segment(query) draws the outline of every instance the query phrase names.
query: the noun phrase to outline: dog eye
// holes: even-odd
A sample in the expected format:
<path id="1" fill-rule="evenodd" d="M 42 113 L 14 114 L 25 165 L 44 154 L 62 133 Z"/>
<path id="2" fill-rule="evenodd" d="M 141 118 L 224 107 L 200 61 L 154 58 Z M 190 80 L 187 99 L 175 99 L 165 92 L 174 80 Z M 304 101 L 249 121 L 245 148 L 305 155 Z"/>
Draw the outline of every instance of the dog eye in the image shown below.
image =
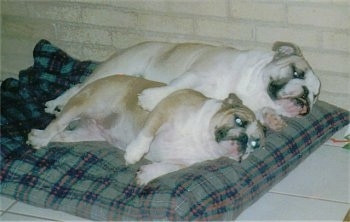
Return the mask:
<path id="1" fill-rule="evenodd" d="M 300 72 L 300 73 L 296 71 L 295 70 L 293 74 L 294 78 L 303 79 L 304 79 L 304 72 Z"/>
<path id="2" fill-rule="evenodd" d="M 303 71 L 298 71 L 295 66 L 292 67 L 293 73 L 293 77 L 299 79 L 304 79 L 305 75 L 305 72 Z"/>
<path id="3" fill-rule="evenodd" d="M 238 125 L 240 127 L 245 127 L 247 125 L 247 121 L 243 121 L 240 117 L 235 117 L 235 121 L 236 125 Z"/>
<path id="4" fill-rule="evenodd" d="M 256 149 L 260 147 L 260 143 L 259 140 L 254 140 L 250 142 L 251 147 L 254 149 Z"/>

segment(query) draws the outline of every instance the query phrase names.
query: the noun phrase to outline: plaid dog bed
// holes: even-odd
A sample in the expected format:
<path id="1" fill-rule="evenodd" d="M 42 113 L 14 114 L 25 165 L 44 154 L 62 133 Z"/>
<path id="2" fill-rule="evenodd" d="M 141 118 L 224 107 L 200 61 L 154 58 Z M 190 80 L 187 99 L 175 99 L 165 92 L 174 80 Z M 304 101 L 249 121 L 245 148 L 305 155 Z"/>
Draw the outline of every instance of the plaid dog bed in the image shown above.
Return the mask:
<path id="1" fill-rule="evenodd" d="M 124 165 L 123 152 L 103 142 L 57 143 L 52 143 L 46 148 L 36 151 L 24 143 L 31 128 L 43 129 L 54 117 L 44 112 L 44 103 L 56 97 L 74 84 L 80 82 L 93 71 L 97 63 L 89 61 L 81 62 L 71 57 L 45 40 L 41 40 L 34 48 L 34 65 L 19 73 L 19 79 L 6 79 L 1 86 L 1 194 L 34 205 L 64 211 L 79 216 L 95 220 L 232 220 L 267 191 L 338 130 L 349 123 L 349 112 L 321 101 L 317 102 L 309 115 L 300 119 L 287 119 L 288 127 L 281 133 L 267 132 L 266 148 L 255 153 L 241 163 L 225 158 L 214 161 L 209 161 L 160 177 L 146 186 L 140 187 L 135 184 L 135 175 L 140 165 L 147 163 L 146 159 L 137 164 L 129 166 Z"/>

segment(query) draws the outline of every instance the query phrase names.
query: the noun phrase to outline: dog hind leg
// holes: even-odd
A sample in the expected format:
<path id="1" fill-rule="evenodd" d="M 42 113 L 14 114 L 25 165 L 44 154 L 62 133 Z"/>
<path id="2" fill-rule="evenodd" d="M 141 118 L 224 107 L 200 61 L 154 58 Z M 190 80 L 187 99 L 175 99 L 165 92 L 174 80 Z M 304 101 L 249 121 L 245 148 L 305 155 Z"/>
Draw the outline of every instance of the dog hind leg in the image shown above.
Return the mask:
<path id="1" fill-rule="evenodd" d="M 83 123 L 79 123 L 77 127 L 72 130 L 65 130 L 59 133 L 52 138 L 51 142 L 73 142 L 92 141 L 103 141 L 107 140 L 100 134 L 100 128 L 96 125 L 96 121 L 94 120 L 84 120 Z"/>
<path id="2" fill-rule="evenodd" d="M 61 110 L 64 106 L 69 100 L 71 98 L 75 95 L 80 91 L 82 87 L 81 84 L 77 84 L 79 85 L 76 85 L 64 92 L 63 94 L 56 98 L 45 103 L 45 112 L 47 113 L 54 114 L 57 116 L 60 112 Z"/>
<path id="3" fill-rule="evenodd" d="M 55 119 L 43 130 L 34 129 L 28 134 L 28 138 L 27 143 L 32 145 L 33 148 L 38 149 L 47 145 L 52 139 L 55 136 L 66 128 L 72 120 L 76 119 L 81 113 L 83 109 L 82 105 L 79 107 L 72 107 L 66 110 L 63 110 L 61 114 Z"/>

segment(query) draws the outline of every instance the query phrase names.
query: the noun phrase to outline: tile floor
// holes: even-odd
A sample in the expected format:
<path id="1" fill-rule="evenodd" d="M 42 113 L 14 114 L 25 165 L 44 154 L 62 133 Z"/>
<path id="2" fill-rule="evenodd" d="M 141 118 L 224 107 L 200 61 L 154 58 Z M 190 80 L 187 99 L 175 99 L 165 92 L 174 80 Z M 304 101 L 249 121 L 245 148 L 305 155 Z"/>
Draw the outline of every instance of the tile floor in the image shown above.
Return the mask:
<path id="1" fill-rule="evenodd" d="M 347 212 L 350 208 L 350 150 L 343 149 L 330 141 L 328 141 L 314 152 L 285 178 L 239 216 L 236 221 L 279 220 L 306 220 L 319 221 L 321 220 L 342 221 Z M 0 221 L 8 221 L 12 220 L 23 221 L 69 221 L 86 220 L 81 218 L 61 212 L 52 210 L 39 208 L 25 204 L 0 196 Z M 344 128 L 336 134 L 338 138 L 341 138 L 347 128 Z"/>

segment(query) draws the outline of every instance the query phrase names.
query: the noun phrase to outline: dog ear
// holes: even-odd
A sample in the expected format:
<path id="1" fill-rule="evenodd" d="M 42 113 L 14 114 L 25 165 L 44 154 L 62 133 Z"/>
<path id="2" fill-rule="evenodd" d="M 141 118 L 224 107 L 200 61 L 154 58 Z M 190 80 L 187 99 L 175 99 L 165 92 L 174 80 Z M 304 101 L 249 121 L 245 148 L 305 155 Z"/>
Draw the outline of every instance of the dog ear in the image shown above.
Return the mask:
<path id="1" fill-rule="evenodd" d="M 287 56 L 295 55 L 303 57 L 301 56 L 303 56 L 301 51 L 300 48 L 296 45 L 292 43 L 288 42 L 282 42 L 279 41 L 275 42 L 272 48 L 272 50 L 276 52 L 274 59 L 278 59 Z"/>
<path id="2" fill-rule="evenodd" d="M 229 95 L 223 102 L 225 106 L 234 107 L 242 105 L 242 100 L 235 94 L 234 93 L 230 93 Z"/>

